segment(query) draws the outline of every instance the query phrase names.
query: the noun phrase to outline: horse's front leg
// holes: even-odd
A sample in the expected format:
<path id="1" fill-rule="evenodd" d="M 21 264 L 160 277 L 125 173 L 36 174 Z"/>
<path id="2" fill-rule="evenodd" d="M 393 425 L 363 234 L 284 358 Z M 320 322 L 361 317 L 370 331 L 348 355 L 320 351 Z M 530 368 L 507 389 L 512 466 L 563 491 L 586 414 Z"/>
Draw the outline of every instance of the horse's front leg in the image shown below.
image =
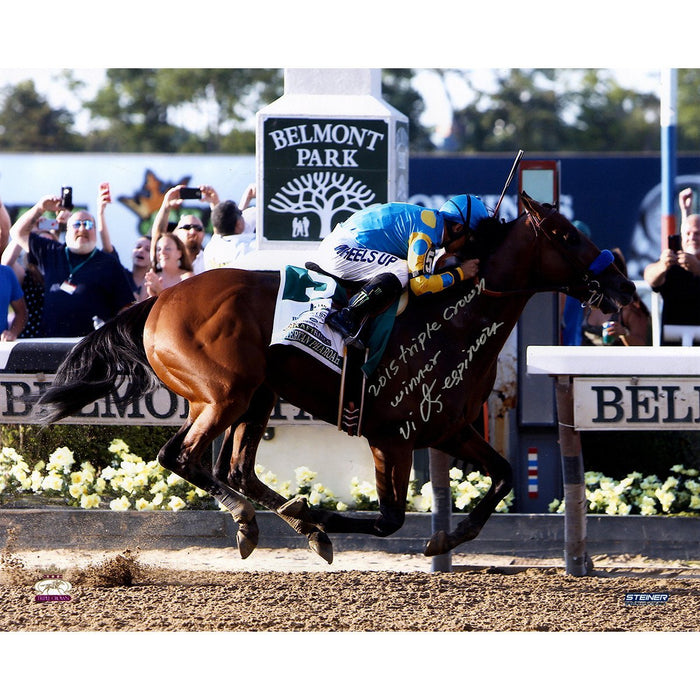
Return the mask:
<path id="1" fill-rule="evenodd" d="M 508 495 L 512 487 L 512 470 L 510 464 L 480 436 L 474 428 L 469 426 L 459 440 L 450 440 L 438 446 L 440 450 L 464 460 L 471 460 L 481 465 L 491 480 L 491 484 L 487 492 L 471 512 L 459 522 L 456 528 L 450 533 L 440 531 L 434 534 L 425 547 L 424 554 L 428 557 L 446 553 L 461 544 L 477 537 L 486 522 L 503 498 Z"/>
<path id="2" fill-rule="evenodd" d="M 370 518 L 354 517 L 323 509 L 311 508 L 303 497 L 298 497 L 287 502 L 281 511 L 287 514 L 315 521 L 327 532 L 367 534 L 382 537 L 393 534 L 402 526 L 405 520 L 406 499 L 412 462 L 412 445 L 394 440 L 370 445 L 374 457 L 376 485 L 379 503 L 379 516 Z"/>

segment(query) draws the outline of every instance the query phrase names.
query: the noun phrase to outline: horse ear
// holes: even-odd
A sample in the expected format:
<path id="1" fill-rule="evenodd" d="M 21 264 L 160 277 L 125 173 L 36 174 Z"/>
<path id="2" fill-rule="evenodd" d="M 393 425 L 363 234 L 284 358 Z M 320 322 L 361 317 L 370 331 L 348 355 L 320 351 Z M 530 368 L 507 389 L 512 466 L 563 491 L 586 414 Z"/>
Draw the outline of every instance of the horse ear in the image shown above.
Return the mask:
<path id="1" fill-rule="evenodd" d="M 523 206 L 528 213 L 532 215 L 539 214 L 537 203 L 534 199 L 532 199 L 524 190 L 520 192 L 520 196 Z"/>

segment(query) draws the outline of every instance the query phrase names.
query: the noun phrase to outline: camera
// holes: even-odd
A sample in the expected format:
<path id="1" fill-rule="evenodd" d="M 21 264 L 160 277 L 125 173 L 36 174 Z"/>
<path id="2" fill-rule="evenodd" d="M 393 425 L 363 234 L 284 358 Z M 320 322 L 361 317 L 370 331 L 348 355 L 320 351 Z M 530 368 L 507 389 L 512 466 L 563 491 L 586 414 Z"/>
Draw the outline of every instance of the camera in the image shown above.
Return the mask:
<path id="1" fill-rule="evenodd" d="M 72 187 L 66 186 L 61 187 L 61 207 L 70 211 L 73 209 L 73 196 Z"/>
<path id="2" fill-rule="evenodd" d="M 179 192 L 180 199 L 202 199 L 202 192 L 199 188 L 193 187 L 182 187 Z"/>
<path id="3" fill-rule="evenodd" d="M 668 245 L 669 249 L 675 252 L 679 252 L 682 248 L 681 243 L 681 235 L 679 234 L 668 235 Z"/>

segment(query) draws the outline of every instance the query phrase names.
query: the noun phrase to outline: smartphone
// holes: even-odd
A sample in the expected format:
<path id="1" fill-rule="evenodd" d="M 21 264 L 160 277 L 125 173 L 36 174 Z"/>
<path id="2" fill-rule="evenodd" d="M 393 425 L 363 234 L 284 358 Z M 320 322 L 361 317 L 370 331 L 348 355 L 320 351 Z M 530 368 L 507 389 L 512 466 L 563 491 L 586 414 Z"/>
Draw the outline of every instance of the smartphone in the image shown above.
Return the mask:
<path id="1" fill-rule="evenodd" d="M 37 225 L 36 230 L 48 232 L 49 231 L 58 231 L 59 226 L 58 222 L 54 219 L 41 219 Z"/>
<path id="2" fill-rule="evenodd" d="M 111 199 L 110 186 L 108 182 L 104 182 L 100 184 L 100 194 L 102 195 L 106 195 L 106 202 L 111 202 L 112 200 Z"/>
<path id="3" fill-rule="evenodd" d="M 681 235 L 679 234 L 668 235 L 668 245 L 669 249 L 675 252 L 679 252 L 681 249 Z"/>
<path id="4" fill-rule="evenodd" d="M 73 210 L 73 196 L 72 187 L 66 186 L 61 187 L 61 207 L 68 210 Z"/>
<path id="5" fill-rule="evenodd" d="M 179 192 L 180 199 L 202 199 L 202 192 L 199 188 L 193 187 L 182 187 Z"/>

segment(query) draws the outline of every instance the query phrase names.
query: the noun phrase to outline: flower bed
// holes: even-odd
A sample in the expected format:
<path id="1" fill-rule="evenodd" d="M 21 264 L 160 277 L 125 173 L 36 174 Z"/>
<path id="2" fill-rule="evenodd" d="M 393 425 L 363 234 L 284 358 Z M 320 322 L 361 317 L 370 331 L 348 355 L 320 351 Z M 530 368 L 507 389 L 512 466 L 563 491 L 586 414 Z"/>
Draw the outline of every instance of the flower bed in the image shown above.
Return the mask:
<path id="1" fill-rule="evenodd" d="M 97 467 L 87 461 L 78 464 L 72 451 L 65 446 L 56 450 L 47 459 L 30 466 L 15 449 L 6 447 L 0 449 L 0 506 L 49 505 L 87 509 L 135 510 L 140 511 L 216 510 L 220 505 L 205 492 L 163 468 L 155 460 L 147 462 L 131 452 L 125 441 L 117 439 L 110 444 L 111 464 Z M 697 470 L 677 466 L 672 469 L 673 475 L 663 481 L 656 477 L 633 473 L 618 482 L 597 472 L 586 472 L 586 490 L 589 513 L 615 515 L 700 514 L 700 483 Z M 302 494 L 314 506 L 341 511 L 352 510 L 370 511 L 379 508 L 375 484 L 354 478 L 351 483 L 352 502 L 346 503 L 336 498 L 332 491 L 316 481 L 317 474 L 303 466 L 295 470 L 295 483 L 280 480 L 270 471 L 256 464 L 256 472 L 262 481 L 287 498 Z M 456 467 L 449 470 L 454 512 L 469 512 L 488 490 L 491 480 L 478 472 L 465 473 Z M 411 483 L 406 506 L 408 512 L 426 513 L 432 510 L 432 488 L 429 482 L 419 489 Z M 508 513 L 515 497 L 512 491 L 497 507 L 496 512 Z M 564 503 L 556 501 L 550 505 L 550 512 L 564 512 Z"/>
<path id="2" fill-rule="evenodd" d="M 116 511 L 133 510 L 146 511 L 153 510 L 214 509 L 221 507 L 208 494 L 160 466 L 157 461 L 146 461 L 132 453 L 125 441 L 112 440 L 109 450 L 114 456 L 110 465 L 98 468 L 88 461 L 77 464 L 73 452 L 67 447 L 56 449 L 47 459 L 30 466 L 15 449 L 6 447 L 0 449 L 0 506 L 31 504 L 60 505 L 85 509 L 108 508 Z M 317 474 L 305 467 L 295 469 L 295 485 L 288 481 L 280 482 L 274 473 L 256 464 L 256 473 L 263 482 L 287 498 L 304 495 L 311 505 L 335 510 L 377 510 L 378 498 L 374 484 L 354 478 L 351 483 L 352 502 L 346 503 L 336 498 L 332 491 L 316 481 Z M 464 475 L 461 469 L 451 469 L 450 474 L 455 511 L 469 512 L 489 488 L 490 479 L 477 472 Z M 407 499 L 407 511 L 430 512 L 432 505 L 432 491 L 430 483 L 418 490 L 412 482 Z M 513 492 L 499 504 L 498 512 L 507 512 L 513 500 Z"/>
<path id="3" fill-rule="evenodd" d="M 688 469 L 681 465 L 677 465 L 671 468 L 672 475 L 662 481 L 657 476 L 644 476 L 636 471 L 619 481 L 610 478 L 599 472 L 586 472 L 585 479 L 588 512 L 595 514 L 618 515 L 648 515 L 681 514 L 696 515 L 700 514 L 700 485 L 698 469 Z M 565 502 L 554 501 L 550 506 L 550 512 L 564 512 Z"/>

